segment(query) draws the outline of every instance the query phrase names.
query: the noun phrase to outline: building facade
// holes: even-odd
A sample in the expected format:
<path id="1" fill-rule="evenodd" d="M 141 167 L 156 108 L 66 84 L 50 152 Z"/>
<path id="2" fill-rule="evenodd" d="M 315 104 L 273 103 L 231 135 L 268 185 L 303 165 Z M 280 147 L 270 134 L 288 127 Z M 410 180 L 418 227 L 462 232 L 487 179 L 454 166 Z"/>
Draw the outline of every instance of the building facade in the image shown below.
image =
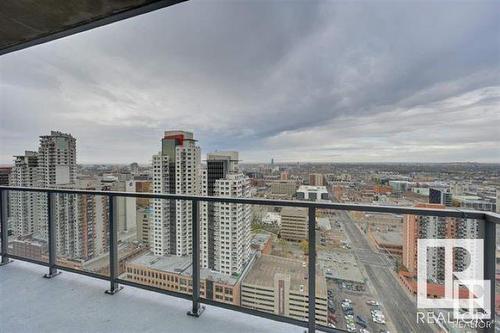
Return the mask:
<path id="1" fill-rule="evenodd" d="M 206 202 L 202 204 L 201 227 L 202 244 L 201 249 L 201 261 L 203 266 L 221 273 L 230 275 L 241 273 L 248 262 L 250 255 L 250 245 L 251 209 L 250 205 L 215 202 Z M 250 197 L 250 182 L 248 177 L 239 172 L 238 165 L 238 152 L 216 152 L 207 155 L 207 167 L 203 172 L 203 195 L 225 197 Z"/>
<path id="2" fill-rule="evenodd" d="M 38 219 L 37 208 L 37 199 L 38 195 L 36 193 L 11 191 L 9 194 L 9 226 L 15 237 L 19 237 L 33 234 Z M 13 168 L 9 177 L 9 186 L 18 186 L 35 187 L 37 184 L 38 158 L 38 152 L 26 151 L 24 155 L 16 156 Z"/>
<path id="3" fill-rule="evenodd" d="M 160 152 L 153 156 L 153 193 L 161 193 L 201 195 L 201 152 L 195 141 L 192 133 L 181 131 L 166 131 L 162 141 L 162 148 Z M 159 256 L 168 254 L 183 255 L 191 254 L 192 240 L 192 234 L 191 230 L 192 222 L 191 202 L 180 200 L 171 200 L 153 199 L 154 216 L 153 229 L 153 253 Z"/>
<path id="4" fill-rule="evenodd" d="M 281 225 L 280 234 L 283 239 L 291 241 L 300 241 L 308 239 L 308 214 L 306 208 L 296 207 L 283 207 L 281 213 Z"/>

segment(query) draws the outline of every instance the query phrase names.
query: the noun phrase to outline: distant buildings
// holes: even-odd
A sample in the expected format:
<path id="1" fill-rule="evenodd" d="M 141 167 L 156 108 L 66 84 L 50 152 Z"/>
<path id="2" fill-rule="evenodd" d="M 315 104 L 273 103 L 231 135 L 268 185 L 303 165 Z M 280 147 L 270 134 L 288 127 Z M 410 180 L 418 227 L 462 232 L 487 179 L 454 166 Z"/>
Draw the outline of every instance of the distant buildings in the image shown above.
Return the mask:
<path id="1" fill-rule="evenodd" d="M 201 149 L 197 146 L 192 133 L 183 131 L 166 131 L 162 141 L 161 151 L 153 157 L 153 193 L 163 193 L 201 195 Z M 153 247 L 154 254 L 160 256 L 168 254 L 181 255 L 191 254 L 192 244 L 192 238 L 191 229 L 192 221 L 191 202 L 180 200 L 170 200 L 154 199 L 153 210 L 154 210 Z"/>
<path id="2" fill-rule="evenodd" d="M 275 181 L 271 183 L 271 193 L 272 197 L 278 199 L 278 198 L 285 199 L 291 199 L 295 194 L 297 189 L 297 185 L 295 181 L 281 180 L 279 181 Z"/>
<path id="3" fill-rule="evenodd" d="M 402 180 L 391 180 L 388 182 L 390 187 L 392 188 L 392 192 L 398 194 L 408 191 L 410 184 L 408 181 Z"/>
<path id="4" fill-rule="evenodd" d="M 30 192 L 23 192 L 13 191 L 9 193 L 10 225 L 14 236 L 17 237 L 33 234 L 38 221 L 37 206 L 37 194 Z M 30 151 L 26 151 L 24 155 L 15 156 L 14 166 L 10 174 L 9 181 L 9 186 L 18 186 L 37 187 L 38 160 L 38 156 L 37 152 Z"/>
<path id="5" fill-rule="evenodd" d="M 312 186 L 324 186 L 324 174 L 314 173 L 309 175 L 309 185 Z"/>
<path id="6" fill-rule="evenodd" d="M 14 167 L 10 176 L 9 185 L 14 186 L 21 186 L 51 188 L 58 187 L 70 187 L 75 185 L 76 175 L 76 140 L 69 134 L 53 131 L 49 135 L 41 136 L 38 152 L 26 151 L 24 155 L 16 156 Z M 11 192 L 10 197 L 10 219 L 14 235 L 18 237 L 29 235 L 46 243 L 48 235 L 47 196 L 28 192 Z M 73 257 L 82 257 L 82 235 L 81 224 L 77 223 L 78 219 L 78 207 L 75 195 L 57 195 L 55 201 L 55 220 L 58 254 Z"/>
<path id="7" fill-rule="evenodd" d="M 280 235 L 282 239 L 293 241 L 300 241 L 308 239 L 308 213 L 306 208 L 296 207 L 283 207 L 281 213 L 281 224 Z"/>
<path id="8" fill-rule="evenodd" d="M 130 164 L 129 168 L 132 175 L 137 175 L 139 172 L 139 167 L 138 163 L 134 162 Z"/>
<path id="9" fill-rule="evenodd" d="M 452 200 L 452 193 L 448 190 L 450 189 L 438 188 L 429 188 L 429 203 L 434 204 L 441 204 L 450 207 L 453 205 Z"/>
<path id="10" fill-rule="evenodd" d="M 8 186 L 9 184 L 9 176 L 11 172 L 12 168 L 10 167 L 0 167 L 0 186 Z"/>
<path id="11" fill-rule="evenodd" d="M 479 196 L 475 195 L 458 195 L 453 197 L 454 202 L 460 207 L 466 209 L 495 212 L 497 208 L 495 200 L 486 200 Z"/>

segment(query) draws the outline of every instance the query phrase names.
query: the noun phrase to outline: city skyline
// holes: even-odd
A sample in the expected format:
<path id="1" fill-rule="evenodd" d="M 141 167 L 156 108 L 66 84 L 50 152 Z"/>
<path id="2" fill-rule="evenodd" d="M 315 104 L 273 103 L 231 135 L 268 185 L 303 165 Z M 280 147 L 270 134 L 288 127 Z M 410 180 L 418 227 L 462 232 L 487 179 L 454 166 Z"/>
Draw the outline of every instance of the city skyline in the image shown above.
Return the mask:
<path id="1" fill-rule="evenodd" d="M 166 128 L 182 128 L 197 133 L 203 151 L 236 149 L 245 162 L 283 161 L 338 162 L 457 162 L 461 161 L 500 162 L 499 139 L 494 133 L 499 126 L 500 74 L 498 37 L 497 2 L 416 3 L 324 3 L 250 3 L 188 2 L 160 11 L 3 56 L 0 62 L 2 100 L 1 105 L 0 164 L 12 164 L 11 156 L 33 147 L 25 133 L 40 135 L 54 129 L 72 133 L 79 138 L 80 163 L 149 163 L 149 150 L 158 144 L 158 138 Z M 86 50 L 84 59 L 80 54 L 81 48 Z"/>

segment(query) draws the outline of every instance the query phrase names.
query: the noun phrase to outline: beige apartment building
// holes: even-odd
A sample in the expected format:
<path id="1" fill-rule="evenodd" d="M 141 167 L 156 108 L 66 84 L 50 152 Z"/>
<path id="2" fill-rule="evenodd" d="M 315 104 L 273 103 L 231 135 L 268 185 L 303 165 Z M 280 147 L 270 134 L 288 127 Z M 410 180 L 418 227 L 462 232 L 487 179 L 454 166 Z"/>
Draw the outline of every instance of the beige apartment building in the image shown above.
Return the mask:
<path id="1" fill-rule="evenodd" d="M 282 238 L 286 240 L 293 241 L 300 241 L 308 239 L 308 216 L 306 208 L 294 207 L 283 207 L 281 214 L 281 228 L 280 233 Z"/>
<path id="2" fill-rule="evenodd" d="M 308 316 L 308 281 L 307 277 L 308 271 L 307 264 L 297 260 L 282 257 L 267 255 L 261 255 L 255 262 L 252 268 L 243 280 L 241 288 L 241 306 L 270 313 L 294 318 L 300 320 L 307 320 Z M 326 279 L 322 273 L 318 271 L 316 277 L 316 322 L 323 325 L 327 325 L 327 292 Z"/>

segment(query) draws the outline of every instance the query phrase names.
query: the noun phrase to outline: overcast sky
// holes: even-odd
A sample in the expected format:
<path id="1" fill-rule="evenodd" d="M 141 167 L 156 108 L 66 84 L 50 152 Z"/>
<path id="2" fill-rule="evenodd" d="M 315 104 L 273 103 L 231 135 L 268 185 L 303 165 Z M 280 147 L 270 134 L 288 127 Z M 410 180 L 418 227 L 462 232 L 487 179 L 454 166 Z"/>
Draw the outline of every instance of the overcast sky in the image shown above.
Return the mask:
<path id="1" fill-rule="evenodd" d="M 72 133 L 77 139 L 78 163 L 147 163 L 160 148 L 160 140 L 165 129 L 193 130 L 204 154 L 212 150 L 235 149 L 245 162 L 276 161 L 312 161 L 316 162 L 397 161 L 437 162 L 460 161 L 500 162 L 500 2 L 469 1 L 465 2 L 435 1 L 396 2 L 278 1 L 192 1 L 0 57 L 0 163 L 12 163 L 12 155 L 37 149 L 38 136 L 56 130 Z"/>

